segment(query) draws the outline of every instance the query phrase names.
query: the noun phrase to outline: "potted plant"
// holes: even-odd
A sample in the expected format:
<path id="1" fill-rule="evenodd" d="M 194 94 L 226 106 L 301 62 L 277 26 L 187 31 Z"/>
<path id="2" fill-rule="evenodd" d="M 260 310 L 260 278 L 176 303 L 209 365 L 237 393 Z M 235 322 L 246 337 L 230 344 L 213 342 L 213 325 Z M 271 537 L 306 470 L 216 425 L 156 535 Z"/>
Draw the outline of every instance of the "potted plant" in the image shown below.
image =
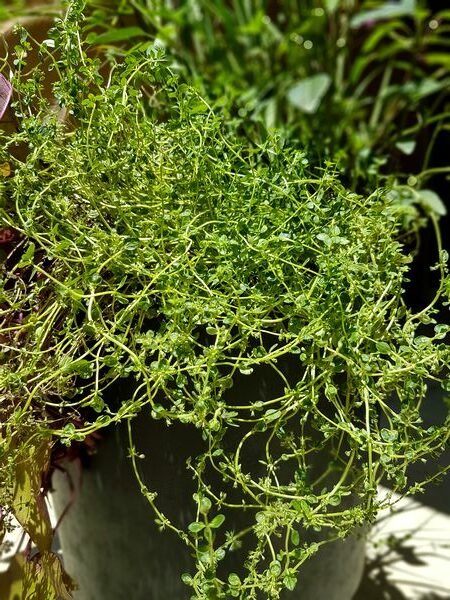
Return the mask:
<path id="1" fill-rule="evenodd" d="M 124 594 L 204 598 L 309 597 L 302 578 L 311 556 L 370 524 L 391 497 L 377 498 L 377 483 L 390 479 L 392 490 L 403 494 L 419 487 L 408 479 L 408 464 L 438 454 L 449 440 L 449 419 L 429 429 L 421 425 L 421 409 L 430 379 L 448 389 L 448 326 L 438 320 L 438 307 L 447 302 L 450 288 L 438 224 L 440 205 L 423 191 L 394 184 L 359 196 L 344 186 L 333 162 L 311 163 L 302 145 L 269 132 L 263 142 L 248 141 L 240 119 L 226 118 L 193 88 L 179 82 L 157 45 L 147 44 L 114 63 L 107 81 L 99 74 L 99 60 L 87 57 L 79 37 L 81 3 L 73 1 L 42 51 L 61 50 L 53 65 L 59 75 L 53 89 L 56 100 L 70 115 L 70 122 L 61 122 L 41 93 L 39 71 L 26 81 L 18 75 L 12 80 L 18 96 L 14 108 L 22 129 L 2 139 L 2 228 L 10 232 L 2 264 L 2 357 L 0 376 L 2 394 L 2 504 L 17 516 L 37 546 L 38 555 L 17 558 L 3 585 L 9 595 L 15 587 L 44 598 L 71 597 L 71 584 L 51 550 L 52 531 L 43 499 L 53 470 L 55 494 L 66 477 L 70 491 L 60 491 L 61 533 L 69 572 L 80 575 L 80 599 L 89 582 L 83 579 L 89 570 L 100 583 L 99 598 L 110 579 L 123 599 Z M 439 287 L 430 305 L 412 311 L 403 298 L 411 261 L 404 241 L 416 233 L 425 211 L 435 228 Z M 355 554 L 354 571 L 361 569 L 361 545 L 355 537 L 330 556 L 338 572 L 350 554 Z M 121 522 L 120 512 L 132 523 L 143 504 L 149 508 L 147 529 Z M 92 530 L 103 506 L 111 537 L 109 542 Z M 143 499 L 134 496 L 122 463 L 129 461 Z M 120 571 L 137 566 L 138 582 L 121 584 Z M 13 159 L 11 150 L 17 142 L 28 144 L 24 161 Z M 349 581 L 336 598 L 350 598 L 357 584 Z M 76 526 L 84 518 L 87 532 Z M 83 540 L 73 552 L 68 545 Z M 77 460 L 61 462 L 61 455 Z"/>

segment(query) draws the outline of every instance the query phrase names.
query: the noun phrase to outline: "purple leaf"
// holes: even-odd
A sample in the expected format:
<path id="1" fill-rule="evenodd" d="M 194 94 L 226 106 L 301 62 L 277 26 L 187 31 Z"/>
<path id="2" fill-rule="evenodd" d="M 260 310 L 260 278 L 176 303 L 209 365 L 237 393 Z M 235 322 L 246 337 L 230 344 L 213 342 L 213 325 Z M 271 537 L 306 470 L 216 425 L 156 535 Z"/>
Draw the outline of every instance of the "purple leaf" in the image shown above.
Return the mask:
<path id="1" fill-rule="evenodd" d="M 0 73 L 0 119 L 2 118 L 10 101 L 12 93 L 12 87 L 9 81 Z"/>

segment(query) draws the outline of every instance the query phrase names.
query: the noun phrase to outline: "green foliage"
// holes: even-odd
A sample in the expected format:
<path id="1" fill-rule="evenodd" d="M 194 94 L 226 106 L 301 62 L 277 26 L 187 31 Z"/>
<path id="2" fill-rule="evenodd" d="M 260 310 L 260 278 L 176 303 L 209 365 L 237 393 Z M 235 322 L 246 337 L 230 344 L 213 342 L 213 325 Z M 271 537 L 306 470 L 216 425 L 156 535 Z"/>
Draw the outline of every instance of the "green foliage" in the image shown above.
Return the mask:
<path id="1" fill-rule="evenodd" d="M 66 18 L 55 29 L 54 67 L 61 74 L 53 94 L 70 119 L 62 122 L 41 96 L 40 73 L 26 80 L 21 73 L 26 64 L 19 60 L 13 82 L 18 95 L 14 108 L 21 127 L 17 135 L 0 135 L 0 163 L 10 163 L 14 172 L 1 180 L 0 213 L 2 226 L 16 232 L 16 243 L 3 262 L 0 294 L 2 355 L 0 363 L 3 456 L 1 467 L 2 497 L 16 513 L 21 510 L 14 493 L 17 465 L 38 440 L 59 440 L 68 445 L 121 420 L 129 423 L 131 461 L 160 526 L 176 531 L 194 555 L 192 573 L 182 575 L 194 598 L 256 598 L 260 592 L 277 599 L 283 589 L 294 590 L 301 565 L 319 546 L 373 520 L 383 503 L 376 498 L 377 483 L 387 478 L 398 493 L 408 493 L 407 466 L 442 451 L 450 436 L 450 418 L 430 429 L 423 425 L 420 411 L 430 379 L 450 385 L 444 371 L 449 362 L 448 327 L 438 321 L 438 307 L 449 303 L 450 285 L 437 222 L 444 209 L 430 191 L 401 186 L 358 195 L 345 187 L 333 161 L 316 162 L 318 145 L 304 146 L 267 127 L 264 136 L 249 132 L 247 111 L 230 116 L 228 101 L 219 102 L 221 91 L 239 89 L 228 78 L 207 96 L 182 81 L 156 44 L 139 46 L 113 65 L 106 81 L 100 74 L 100 60 L 88 57 L 79 38 L 81 2 L 72 1 Z M 188 464 L 199 487 L 193 500 L 198 516 L 184 531 L 168 520 L 154 493 L 141 481 L 132 432 L 133 417 L 147 407 L 154 420 L 194 425 L 201 433 L 205 449 Z M 401 240 L 417 227 L 420 206 L 425 209 L 435 228 L 440 285 L 431 304 L 415 314 L 405 303 L 404 288 L 409 276 L 410 258 Z M 328 77 L 312 80 L 303 58 L 296 73 L 303 86 L 286 81 L 297 107 L 318 113 L 310 128 L 320 127 Z M 224 3 L 214 2 L 215 20 L 239 19 L 243 36 L 256 35 L 263 50 L 278 35 L 261 13 L 251 21 L 239 3 L 233 15 Z M 244 379 L 255 382 L 269 375 L 276 383 L 272 396 L 243 400 L 234 393 Z M 246 541 L 242 572 L 219 574 L 221 560 Z M 134 382 L 133 394 L 117 407 L 108 394 L 114 381 L 126 378 Z M 230 515 L 245 508 L 250 523 L 240 530 L 227 529 Z M 324 529 L 329 538 L 307 545 L 299 532 L 305 529 Z M 252 445 L 264 447 L 259 472 L 248 466 L 247 455 Z M 217 494 L 208 483 L 213 471 L 220 472 L 224 486 Z M 12 158 L 17 143 L 27 144 L 28 153 L 24 162 Z M 424 79 L 413 90 L 419 100 L 432 91 Z M 329 466 L 317 474 L 316 460 L 326 454 Z M 324 14 L 314 14 L 304 27 L 320 24 Z M 385 97 L 378 96 L 371 109 L 379 111 Z M 33 516 L 30 534 L 40 531 Z M 43 44 L 41 51 L 51 56 L 53 51 Z M 255 67 L 261 75 L 265 59 Z M 326 3 L 332 16 L 335 3 Z"/>
<path id="2" fill-rule="evenodd" d="M 437 133 L 449 123 L 449 61 L 444 49 L 448 46 L 449 10 L 431 14 L 421 1 L 388 2 L 304 1 L 181 0 L 175 3 L 159 0 L 149 3 L 144 0 L 114 4 L 89 0 L 92 11 L 89 24 L 107 32 L 116 27 L 118 18 L 134 18 L 143 30 L 165 48 L 175 70 L 225 113 L 240 117 L 243 128 L 251 139 L 261 143 L 271 128 L 283 128 L 283 135 L 308 145 L 311 160 L 336 159 L 354 182 L 362 186 L 379 178 L 380 167 L 389 162 L 389 173 L 402 172 L 402 154 L 415 151 L 419 169 L 426 168 Z M 142 32 L 129 40 L 131 45 L 148 44 Z M 122 55 L 127 49 L 109 49 Z M 419 135 L 424 141 L 416 145 Z"/>

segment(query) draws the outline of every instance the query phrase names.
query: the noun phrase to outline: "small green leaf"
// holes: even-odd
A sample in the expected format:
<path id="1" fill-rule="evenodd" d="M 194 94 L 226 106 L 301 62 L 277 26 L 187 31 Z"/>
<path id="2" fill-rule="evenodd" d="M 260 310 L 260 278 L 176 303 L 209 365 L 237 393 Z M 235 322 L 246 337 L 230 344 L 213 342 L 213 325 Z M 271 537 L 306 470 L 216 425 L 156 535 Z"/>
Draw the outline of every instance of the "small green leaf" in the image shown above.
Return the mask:
<path id="1" fill-rule="evenodd" d="M 331 496 L 328 501 L 328 503 L 332 506 L 339 506 L 341 502 L 341 496 L 337 494 L 332 496 Z"/>
<path id="2" fill-rule="evenodd" d="M 104 409 L 105 405 L 104 401 L 101 395 L 97 393 L 94 396 L 89 402 L 89 406 L 91 406 L 95 412 L 99 413 Z"/>
<path id="3" fill-rule="evenodd" d="M 287 96 L 288 100 L 292 105 L 306 113 L 313 114 L 317 111 L 323 98 L 327 92 L 331 84 L 331 77 L 326 73 L 320 73 L 304 79 L 303 79 L 290 88 Z"/>
<path id="4" fill-rule="evenodd" d="M 95 422 L 98 427 L 104 427 L 108 426 L 111 422 L 111 417 L 110 417 L 107 415 L 102 415 L 98 417 Z"/>
<path id="5" fill-rule="evenodd" d="M 118 361 L 119 362 L 117 357 L 113 355 L 106 355 L 105 357 L 104 355 L 103 361 L 104 365 L 110 367 L 114 367 L 118 365 Z"/>
<path id="6" fill-rule="evenodd" d="M 376 343 L 376 350 L 382 354 L 390 354 L 391 350 L 390 346 L 386 342 L 380 341 Z"/>
<path id="7" fill-rule="evenodd" d="M 333 385 L 328 383 L 326 384 L 325 385 L 325 394 L 328 399 L 332 399 L 336 397 L 338 393 L 338 391 L 336 387 Z"/>
<path id="8" fill-rule="evenodd" d="M 94 284 L 94 285 L 97 284 L 101 283 L 103 280 L 102 276 L 98 273 L 92 273 L 89 277 L 89 283 Z"/>
<path id="9" fill-rule="evenodd" d="M 281 571 L 281 565 L 279 561 L 277 560 L 275 560 L 271 562 L 269 568 L 272 575 L 276 576 L 280 575 Z"/>
<path id="10" fill-rule="evenodd" d="M 187 585 L 190 585 L 192 582 L 192 577 L 191 575 L 187 573 L 183 573 L 181 576 L 181 580 Z"/>
<path id="11" fill-rule="evenodd" d="M 323 242 L 326 246 L 330 247 L 332 244 L 332 240 L 329 235 L 323 232 L 317 234 L 317 239 Z"/>
<path id="12" fill-rule="evenodd" d="M 124 250 L 129 251 L 127 252 L 132 252 L 136 251 L 139 247 L 140 243 L 139 239 L 130 237 L 126 237 L 124 241 Z"/>
<path id="13" fill-rule="evenodd" d="M 284 585 L 288 590 L 292 591 L 295 589 L 297 582 L 297 578 L 292 574 L 286 574 L 286 575 L 283 580 Z"/>
<path id="14" fill-rule="evenodd" d="M 225 517 L 223 514 L 219 514 L 215 516 L 209 524 L 210 527 L 214 529 L 216 529 L 220 527 L 224 522 L 225 521 Z"/>
<path id="15" fill-rule="evenodd" d="M 230 573 L 228 577 L 228 581 L 230 585 L 235 587 L 240 585 L 241 583 L 240 577 L 235 573 Z"/>
<path id="16" fill-rule="evenodd" d="M 414 91 L 412 95 L 414 101 L 418 101 L 430 95 L 434 94 L 442 89 L 447 89 L 447 84 L 428 77 L 420 80 L 418 84 L 416 84 Z"/>
<path id="17" fill-rule="evenodd" d="M 219 548 L 214 552 L 215 556 L 219 561 L 223 559 L 225 557 L 226 553 L 224 549 L 223 548 Z"/>
<path id="18" fill-rule="evenodd" d="M 251 367 L 241 367 L 243 368 L 239 368 L 240 373 L 244 375 L 251 375 L 253 372 L 253 368 Z"/>
<path id="19" fill-rule="evenodd" d="M 434 328 L 436 335 L 437 339 L 443 339 L 447 334 L 450 330 L 450 326 L 445 324 L 436 324 Z"/>
<path id="20" fill-rule="evenodd" d="M 270 422 L 277 420 L 281 416 L 281 412 L 279 410 L 273 409 L 269 409 L 265 412 L 264 417 L 265 421 Z"/>
<path id="21" fill-rule="evenodd" d="M 93 365 L 89 361 L 84 359 L 80 359 L 69 364 L 66 368 L 67 372 L 72 372 L 77 374 L 81 377 L 87 379 L 91 377 L 93 373 Z"/>
<path id="22" fill-rule="evenodd" d="M 392 461 L 392 457 L 389 455 L 385 453 L 382 453 L 380 456 L 380 461 L 382 465 L 386 465 L 388 464 Z"/>
<path id="23" fill-rule="evenodd" d="M 311 509 L 307 501 L 303 499 L 300 500 L 296 500 L 292 501 L 292 505 L 294 509 L 300 513 L 304 514 L 307 518 L 311 515 Z"/>
<path id="24" fill-rule="evenodd" d="M 198 533 L 204 529 L 205 528 L 205 524 L 197 521 L 189 524 L 188 528 L 190 532 L 194 533 Z"/>
<path id="25" fill-rule="evenodd" d="M 30 243 L 27 249 L 23 255 L 22 256 L 19 263 L 17 265 L 18 268 L 23 268 L 21 267 L 27 266 L 31 263 L 34 257 L 35 248 L 35 244 L 34 243 Z"/>
<path id="26" fill-rule="evenodd" d="M 202 497 L 199 503 L 199 510 L 201 514 L 206 514 L 210 511 L 212 504 L 210 499 L 206 497 Z"/>
<path id="27" fill-rule="evenodd" d="M 69 423 L 66 424 L 63 429 L 64 433 L 65 436 L 69 437 L 75 434 L 76 432 L 76 428 L 74 424 L 69 422 Z"/>
<path id="28" fill-rule="evenodd" d="M 380 433 L 383 440 L 384 441 L 390 443 L 395 442 L 398 438 L 398 432 L 395 430 L 389 430 L 385 428 L 383 428 Z"/>

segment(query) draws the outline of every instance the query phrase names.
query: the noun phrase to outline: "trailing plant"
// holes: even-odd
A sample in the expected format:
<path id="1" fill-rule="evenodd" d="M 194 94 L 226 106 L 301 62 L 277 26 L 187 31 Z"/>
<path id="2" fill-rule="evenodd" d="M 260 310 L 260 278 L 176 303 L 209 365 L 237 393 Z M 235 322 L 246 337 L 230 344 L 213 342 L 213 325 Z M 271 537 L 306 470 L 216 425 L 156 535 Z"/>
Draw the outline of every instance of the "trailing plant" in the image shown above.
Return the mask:
<path id="1" fill-rule="evenodd" d="M 13 106 L 21 128 L 12 136 L 1 135 L 1 223 L 7 238 L 1 271 L 1 504 L 18 518 L 40 551 L 32 560 L 18 558 L 3 585 L 4 595 L 27 588 L 48 598 L 70 597 L 71 585 L 51 551 L 52 531 L 43 500 L 54 449 L 84 442 L 101 429 L 128 422 L 131 460 L 139 483 L 165 536 L 177 534 L 192 552 L 192 572 L 182 575 L 194 598 L 278 598 L 283 589 L 294 590 L 302 563 L 322 545 L 370 522 L 392 499 L 377 497 L 377 484 L 388 479 L 393 491 L 403 494 L 419 490 L 424 483 L 408 479 L 408 465 L 440 454 L 450 439 L 450 418 L 429 429 L 420 417 L 429 382 L 437 382 L 449 391 L 447 325 L 438 321 L 438 307 L 448 307 L 450 284 L 438 221 L 441 205 L 423 190 L 396 186 L 359 196 L 345 187 L 333 162 L 311 163 L 307 150 L 272 131 L 261 141 L 246 138 L 243 117 L 225 118 L 196 89 L 181 82 L 157 45 L 127 53 L 122 62 L 113 64 L 106 80 L 99 74 L 100 60 L 89 57 L 79 35 L 82 3 L 74 0 L 42 49 L 60 75 L 53 94 L 70 119 L 61 120 L 41 93 L 41 73 L 23 78 L 27 58 L 19 59 L 12 82 L 17 96 Z M 198 489 L 191 500 L 198 517 L 185 528 L 168 519 L 158 498 L 140 475 L 140 453 L 133 440 L 133 420 L 141 412 L 165 428 L 176 422 L 199 431 L 204 448 L 187 463 Z M 411 261 L 403 242 L 416 231 L 425 212 L 436 231 L 436 268 L 441 280 L 432 303 L 414 312 L 403 299 Z M 280 390 L 267 400 L 235 401 L 236 383 L 270 371 Z M 242 573 L 228 572 L 221 567 L 225 557 L 244 546 Z M 132 393 L 118 405 L 108 394 L 115 381 L 129 380 Z M 252 444 L 264 448 L 257 472 L 251 469 L 247 459 Z M 303 534 L 313 528 L 326 534 L 320 542 L 306 543 Z M 25 161 L 16 160 L 11 152 L 19 142 L 29 149 Z M 235 512 L 248 514 L 248 526 L 233 530 Z M 317 474 L 316 457 L 328 455 L 328 468 Z M 210 483 L 218 471 L 224 483 L 220 490 Z"/>

